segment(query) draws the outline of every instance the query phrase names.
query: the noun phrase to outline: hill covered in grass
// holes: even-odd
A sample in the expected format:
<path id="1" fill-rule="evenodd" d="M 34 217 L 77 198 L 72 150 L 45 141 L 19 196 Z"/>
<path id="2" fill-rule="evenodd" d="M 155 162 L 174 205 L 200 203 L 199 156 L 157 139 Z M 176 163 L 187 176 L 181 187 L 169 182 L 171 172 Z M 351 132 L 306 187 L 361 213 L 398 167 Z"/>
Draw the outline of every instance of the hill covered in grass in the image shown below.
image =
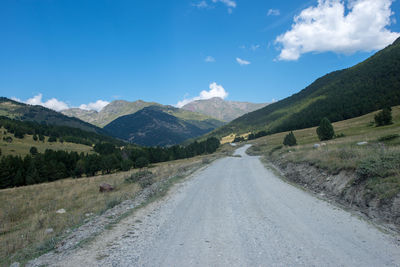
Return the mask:
<path id="1" fill-rule="evenodd" d="M 140 145 L 149 146 L 166 146 L 179 144 L 188 139 L 200 136 L 211 131 L 225 123 L 200 114 L 199 114 L 168 106 L 151 106 L 143 109 L 133 114 L 120 117 L 104 127 L 108 133 L 117 138 Z"/>
<path id="2" fill-rule="evenodd" d="M 254 131 L 264 130 L 269 133 L 273 133 L 316 126 L 324 116 L 333 122 L 357 117 L 379 109 L 385 106 L 394 106 L 400 104 L 400 37 L 394 43 L 363 62 L 348 69 L 333 72 L 322 77 L 298 93 L 256 111 L 247 114 L 218 129 L 210 134 L 219 138 L 234 133 L 239 134 Z"/>
<path id="3" fill-rule="evenodd" d="M 123 146 L 125 143 L 112 137 L 93 132 L 89 132 L 76 128 L 64 126 L 42 124 L 32 121 L 21 121 L 4 117 L 0 117 L 0 143 L 1 155 L 18 155 L 23 156 L 29 153 L 29 149 L 34 145 L 39 151 L 43 152 L 47 149 L 72 151 L 79 152 L 87 152 L 91 151 L 94 144 L 107 142 L 117 146 Z"/>
<path id="4" fill-rule="evenodd" d="M 80 129 L 84 131 L 97 133 L 100 134 L 107 134 L 102 129 L 76 118 L 69 117 L 53 110 L 37 105 L 29 105 L 22 103 L 14 101 L 10 99 L 4 97 L 0 97 L 0 116 L 6 117 L 12 119 L 23 121 L 27 121 L 36 122 L 40 124 L 63 126 Z"/>

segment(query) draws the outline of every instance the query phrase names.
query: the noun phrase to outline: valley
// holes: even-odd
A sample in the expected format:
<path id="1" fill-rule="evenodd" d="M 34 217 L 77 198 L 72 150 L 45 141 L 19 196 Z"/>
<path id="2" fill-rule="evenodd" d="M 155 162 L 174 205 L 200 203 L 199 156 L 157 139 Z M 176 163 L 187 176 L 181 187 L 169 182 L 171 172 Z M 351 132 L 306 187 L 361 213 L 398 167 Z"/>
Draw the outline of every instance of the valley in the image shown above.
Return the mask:
<path id="1" fill-rule="evenodd" d="M 396 22 L 400 6 L 393 0 L 293 1 L 259 1 L 255 4 L 237 0 L 161 1 L 66 1 L 0 1 L 1 42 L 0 63 L 0 267 L 36 266 L 400 266 L 400 27 Z"/>

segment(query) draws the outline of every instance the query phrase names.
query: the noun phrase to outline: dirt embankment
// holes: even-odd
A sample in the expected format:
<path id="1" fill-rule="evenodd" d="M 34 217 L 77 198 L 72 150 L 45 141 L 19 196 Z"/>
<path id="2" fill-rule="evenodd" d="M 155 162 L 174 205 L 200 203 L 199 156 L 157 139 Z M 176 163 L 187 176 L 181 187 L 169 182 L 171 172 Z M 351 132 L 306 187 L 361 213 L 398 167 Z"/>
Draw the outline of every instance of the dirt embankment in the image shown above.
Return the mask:
<path id="1" fill-rule="evenodd" d="M 331 174 L 321 169 L 309 164 L 285 162 L 280 160 L 276 160 L 271 163 L 290 181 L 300 185 L 318 194 L 322 197 L 330 199 L 352 210 L 360 212 L 375 221 L 381 223 L 389 224 L 388 226 L 394 230 L 400 232 L 400 194 L 388 199 L 383 200 L 376 197 L 371 196 L 365 182 L 356 183 L 357 173 L 349 171 L 342 171 L 337 174 Z"/>

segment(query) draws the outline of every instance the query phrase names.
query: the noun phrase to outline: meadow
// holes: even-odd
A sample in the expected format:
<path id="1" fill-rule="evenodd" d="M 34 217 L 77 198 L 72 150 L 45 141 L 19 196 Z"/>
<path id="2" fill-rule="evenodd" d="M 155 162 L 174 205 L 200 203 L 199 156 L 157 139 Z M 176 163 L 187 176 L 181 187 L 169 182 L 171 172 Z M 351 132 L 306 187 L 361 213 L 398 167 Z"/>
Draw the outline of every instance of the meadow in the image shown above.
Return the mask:
<path id="1" fill-rule="evenodd" d="M 377 112 L 370 113 L 360 117 L 338 122 L 332 124 L 336 133 L 337 137 L 331 140 L 320 142 L 316 133 L 316 127 L 293 131 L 297 141 L 298 146 L 283 146 L 283 139 L 289 133 L 287 132 L 267 136 L 250 142 L 255 145 L 250 149 L 250 153 L 263 156 L 266 161 L 278 162 L 283 165 L 289 163 L 300 163 L 308 164 L 332 174 L 337 174 L 343 170 L 356 173 L 359 181 L 354 181 L 355 184 L 363 180 L 373 197 L 377 197 L 382 200 L 386 200 L 392 198 L 400 192 L 400 106 L 392 107 L 393 124 L 385 126 L 376 127 L 374 121 L 374 117 Z"/>
<path id="2" fill-rule="evenodd" d="M 0 127 L 0 143 L 1 155 L 5 156 L 9 155 L 16 156 L 18 155 L 23 157 L 26 155 L 30 154 L 31 147 L 36 147 L 39 153 L 43 153 L 47 149 L 56 150 L 61 150 L 70 152 L 73 151 L 80 153 L 93 153 L 92 147 L 86 145 L 67 142 L 61 142 L 58 140 L 55 142 L 48 142 L 49 137 L 46 136 L 44 141 L 38 141 L 33 140 L 33 135 L 26 134 L 22 139 L 13 137 L 15 136 L 8 132 L 2 127 Z M 11 143 L 6 141 L 7 137 L 12 139 Z"/>

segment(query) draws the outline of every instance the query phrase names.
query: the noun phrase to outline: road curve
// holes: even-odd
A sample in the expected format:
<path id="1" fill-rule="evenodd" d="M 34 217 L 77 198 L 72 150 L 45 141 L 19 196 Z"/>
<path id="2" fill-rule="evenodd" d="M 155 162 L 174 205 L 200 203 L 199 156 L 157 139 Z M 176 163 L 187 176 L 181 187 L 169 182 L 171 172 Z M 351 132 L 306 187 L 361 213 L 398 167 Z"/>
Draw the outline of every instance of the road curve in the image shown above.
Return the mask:
<path id="1" fill-rule="evenodd" d="M 179 185 L 165 200 L 155 203 L 124 221 L 107 235 L 96 240 L 92 246 L 81 251 L 64 262 L 55 263 L 55 265 L 63 265 L 74 264 L 92 266 L 364 266 L 400 266 L 400 252 L 399 237 L 385 234 L 370 224 L 349 213 L 284 182 L 263 166 L 258 157 L 250 157 L 245 154 L 246 146 L 237 150 L 238 157 L 229 157 L 218 160 L 194 177 Z"/>

